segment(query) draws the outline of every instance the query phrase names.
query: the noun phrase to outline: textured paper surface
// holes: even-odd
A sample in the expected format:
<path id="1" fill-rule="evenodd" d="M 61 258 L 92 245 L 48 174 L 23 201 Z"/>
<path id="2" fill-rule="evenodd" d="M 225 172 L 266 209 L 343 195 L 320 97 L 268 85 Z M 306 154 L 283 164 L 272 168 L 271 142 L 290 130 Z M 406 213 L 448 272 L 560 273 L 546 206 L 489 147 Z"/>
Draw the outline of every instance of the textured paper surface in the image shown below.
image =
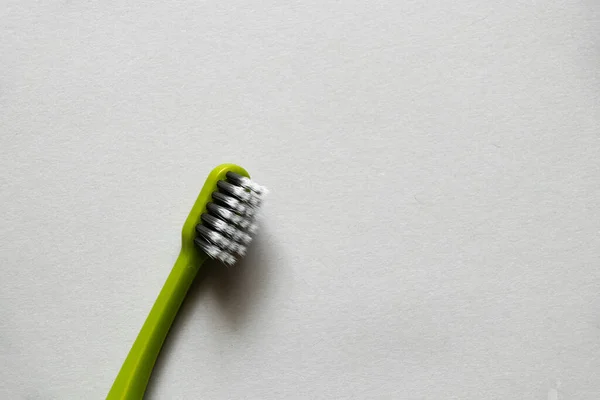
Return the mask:
<path id="1" fill-rule="evenodd" d="M 0 397 L 7 399 L 103 399 L 179 251 L 179 230 L 209 170 L 219 163 L 234 161 L 248 169 L 256 180 L 271 189 L 260 233 L 245 263 L 230 271 L 213 271 L 195 285 L 165 345 L 148 390 L 148 399 L 591 399 L 600 398 L 600 72 L 600 5 L 595 1 L 435 1 L 315 1 L 230 1 L 136 2 L 4 1 L 0 10 L 0 274 Z"/>

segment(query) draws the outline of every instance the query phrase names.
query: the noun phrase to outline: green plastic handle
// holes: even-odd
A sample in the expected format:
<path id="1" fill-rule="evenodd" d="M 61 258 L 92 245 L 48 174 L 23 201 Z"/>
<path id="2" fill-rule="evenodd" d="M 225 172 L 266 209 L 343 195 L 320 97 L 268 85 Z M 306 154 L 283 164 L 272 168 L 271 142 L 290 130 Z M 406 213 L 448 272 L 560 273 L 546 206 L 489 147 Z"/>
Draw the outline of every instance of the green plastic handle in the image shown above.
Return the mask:
<path id="1" fill-rule="evenodd" d="M 207 260 L 208 256 L 195 247 L 194 240 L 196 236 L 195 228 L 206 209 L 206 204 L 211 201 L 212 193 L 217 190 L 217 182 L 224 179 L 227 172 L 231 171 L 241 175 L 249 177 L 248 173 L 243 168 L 233 164 L 222 164 L 214 169 L 208 177 L 182 229 L 182 248 L 173 268 L 170 273 L 150 312 L 119 372 L 107 396 L 107 400 L 135 400 L 143 398 L 153 367 L 174 319 L 190 287 L 202 264 Z"/>

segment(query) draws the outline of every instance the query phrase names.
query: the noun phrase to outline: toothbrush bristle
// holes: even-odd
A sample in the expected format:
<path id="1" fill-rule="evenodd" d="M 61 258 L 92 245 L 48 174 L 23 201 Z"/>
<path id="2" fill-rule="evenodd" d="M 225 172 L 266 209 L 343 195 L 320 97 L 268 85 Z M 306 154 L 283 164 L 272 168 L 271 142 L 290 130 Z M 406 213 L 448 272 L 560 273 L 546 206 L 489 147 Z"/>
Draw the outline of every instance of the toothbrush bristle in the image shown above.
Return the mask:
<path id="1" fill-rule="evenodd" d="M 232 265 L 236 262 L 237 258 L 245 255 L 247 246 L 252 239 L 252 235 L 256 232 L 257 226 L 255 222 L 255 216 L 263 198 L 268 193 L 267 189 L 257 184 L 248 178 L 229 171 L 226 175 L 227 180 L 222 180 L 217 183 L 218 190 L 212 194 L 213 202 L 207 204 L 206 211 L 201 217 L 201 222 L 196 227 L 198 236 L 195 240 L 196 245 L 210 257 L 218 260 L 227 265 Z"/>

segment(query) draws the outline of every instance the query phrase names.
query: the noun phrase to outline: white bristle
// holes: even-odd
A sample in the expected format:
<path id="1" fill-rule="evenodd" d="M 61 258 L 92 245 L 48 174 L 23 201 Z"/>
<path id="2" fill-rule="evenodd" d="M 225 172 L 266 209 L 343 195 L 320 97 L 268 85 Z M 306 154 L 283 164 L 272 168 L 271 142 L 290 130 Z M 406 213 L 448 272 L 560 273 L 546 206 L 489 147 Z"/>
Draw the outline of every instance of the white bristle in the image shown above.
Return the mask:
<path id="1" fill-rule="evenodd" d="M 253 181 L 249 178 L 242 176 L 237 177 L 237 182 L 242 188 L 250 190 L 256 195 L 260 197 L 262 197 L 268 193 L 268 191 L 265 187 L 260 185 Z"/>
<path id="2" fill-rule="evenodd" d="M 263 197 L 269 193 L 268 189 L 265 187 L 257 184 L 253 182 L 252 186 L 252 190 L 256 193 L 262 197 Z"/>
<path id="3" fill-rule="evenodd" d="M 221 187 L 224 187 L 225 191 L 229 192 L 234 196 L 243 201 L 247 201 L 251 196 L 251 192 L 250 192 L 243 188 L 244 187 L 234 185 L 230 183 L 226 183 Z"/>
<path id="4" fill-rule="evenodd" d="M 250 225 L 251 221 L 250 219 L 229 210 L 223 207 L 216 205 L 210 209 L 216 213 L 221 218 L 241 227 L 245 229 Z"/>
<path id="5" fill-rule="evenodd" d="M 240 213 L 244 213 L 245 212 L 247 207 L 239 200 L 233 197 L 226 195 L 222 195 L 221 199 L 225 204 L 225 205 L 235 211 Z"/>
<path id="6" fill-rule="evenodd" d="M 235 192 L 237 192 L 235 194 L 244 201 L 247 201 L 251 199 L 252 197 L 252 193 L 240 187 L 237 187 Z"/>
<path id="7" fill-rule="evenodd" d="M 245 229 L 251 224 L 251 220 L 246 218 L 238 217 L 237 220 L 233 221 L 237 226 L 238 224 L 241 228 Z"/>
<path id="8" fill-rule="evenodd" d="M 203 250 L 211 257 L 214 258 L 218 258 L 218 257 L 222 252 L 222 250 L 218 247 L 214 245 L 206 244 L 203 246 Z"/>
<path id="9" fill-rule="evenodd" d="M 251 233 L 251 234 L 255 234 L 256 233 L 258 229 L 258 225 L 254 223 L 253 223 L 248 226 L 247 231 Z"/>
<path id="10" fill-rule="evenodd" d="M 235 264 L 236 260 L 236 258 L 230 254 L 226 252 L 222 252 L 220 256 L 217 258 L 225 264 L 229 266 Z"/>
<path id="11" fill-rule="evenodd" d="M 250 195 L 247 201 L 251 206 L 256 207 L 260 205 L 262 199 L 254 195 Z"/>
<path id="12" fill-rule="evenodd" d="M 244 244 L 248 244 L 251 240 L 250 236 L 244 232 L 236 229 L 232 234 L 232 239 L 236 241 L 236 242 L 240 242 Z"/>
<path id="13" fill-rule="evenodd" d="M 228 249 L 231 251 L 241 256 L 244 256 L 246 252 L 246 246 L 239 244 L 234 244 L 232 248 Z"/>
<path id="14" fill-rule="evenodd" d="M 235 263 L 236 259 L 231 253 L 227 251 L 222 249 L 217 246 L 205 241 L 201 241 L 199 245 L 204 252 L 212 258 L 220 261 L 228 265 L 232 265 Z"/>
<path id="15" fill-rule="evenodd" d="M 230 236 L 235 240 L 236 240 L 236 236 L 239 234 L 237 229 L 233 226 L 225 222 L 224 221 L 222 225 L 221 223 L 221 228 L 223 231 L 224 232 Z"/>
<path id="16" fill-rule="evenodd" d="M 209 238 L 212 242 L 213 243 L 219 246 L 219 247 L 227 249 L 234 245 L 235 245 L 234 242 L 228 239 L 219 233 L 215 231 L 210 231 Z"/>
<path id="17" fill-rule="evenodd" d="M 246 255 L 246 246 L 252 241 L 252 235 L 257 231 L 257 225 L 253 222 L 265 194 L 269 191 L 248 178 L 228 172 L 227 181 L 219 181 L 218 185 L 219 191 L 213 194 L 214 202 L 207 205 L 207 213 L 202 215 L 202 224 L 196 228 L 200 236 L 196 240 L 197 245 L 209 256 L 231 266 L 236 262 L 236 257 Z"/>
<path id="18" fill-rule="evenodd" d="M 231 214 L 228 219 L 233 223 L 242 227 L 242 228 L 246 228 L 248 226 L 249 222 L 249 220 L 248 219 L 236 214 L 232 213 Z"/>
<path id="19" fill-rule="evenodd" d="M 218 215 L 226 219 L 231 220 L 236 214 L 233 212 L 223 207 L 218 207 L 216 208 Z"/>
<path id="20" fill-rule="evenodd" d="M 240 202 L 238 200 L 228 196 L 227 198 L 227 202 L 226 204 L 233 209 L 236 209 L 241 206 Z"/>

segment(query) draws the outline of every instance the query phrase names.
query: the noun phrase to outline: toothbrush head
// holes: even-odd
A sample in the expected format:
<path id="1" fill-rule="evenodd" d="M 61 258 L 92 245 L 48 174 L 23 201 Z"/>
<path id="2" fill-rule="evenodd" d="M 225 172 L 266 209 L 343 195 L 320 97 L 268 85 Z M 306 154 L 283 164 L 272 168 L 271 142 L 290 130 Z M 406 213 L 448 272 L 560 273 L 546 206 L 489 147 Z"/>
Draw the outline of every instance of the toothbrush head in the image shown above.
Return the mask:
<path id="1" fill-rule="evenodd" d="M 224 164 L 212 170 L 184 226 L 182 252 L 186 252 L 192 256 L 200 250 L 202 254 L 222 262 L 227 265 L 232 265 L 241 257 L 245 255 L 247 247 L 257 229 L 255 218 L 267 190 L 250 179 L 246 171 L 240 167 L 232 164 Z M 193 241 L 197 249 L 192 249 L 190 245 Z"/>

